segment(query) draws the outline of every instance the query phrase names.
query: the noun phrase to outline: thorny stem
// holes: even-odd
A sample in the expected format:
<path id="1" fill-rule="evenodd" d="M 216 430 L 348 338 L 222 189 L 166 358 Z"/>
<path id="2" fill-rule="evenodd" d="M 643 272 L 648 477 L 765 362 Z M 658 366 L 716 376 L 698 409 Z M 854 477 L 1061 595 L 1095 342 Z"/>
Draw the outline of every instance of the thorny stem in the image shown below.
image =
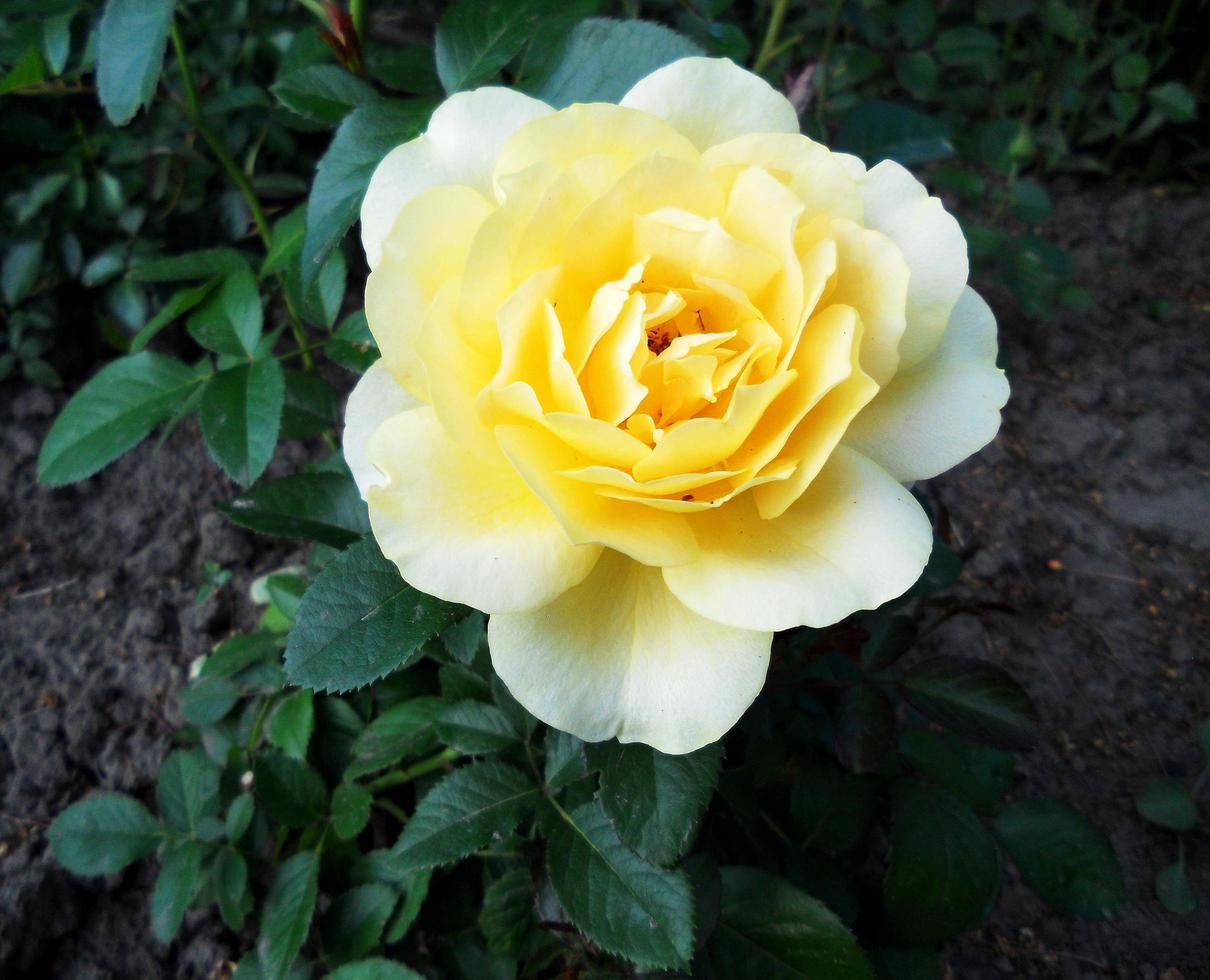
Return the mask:
<path id="1" fill-rule="evenodd" d="M 350 0 L 349 8 L 351 17 L 358 40 L 364 44 L 367 24 L 367 0 Z"/>
<path id="2" fill-rule="evenodd" d="M 756 73 L 760 73 L 782 48 L 778 43 L 778 37 L 788 6 L 788 0 L 773 0 L 769 19 L 761 46 L 753 65 L 753 69 Z"/>
<path id="3" fill-rule="evenodd" d="M 389 772 L 367 784 L 365 788 L 372 794 L 376 795 L 386 789 L 409 782 L 438 769 L 460 757 L 460 753 L 456 749 L 448 748 L 407 768 Z"/>
<path id="4" fill-rule="evenodd" d="M 180 70 L 185 97 L 187 117 L 245 200 L 260 238 L 267 251 L 271 246 L 272 238 L 269 222 L 249 177 L 238 165 L 225 146 L 204 120 L 193 75 L 188 61 L 178 21 L 174 20 L 170 28 L 171 39 Z M 283 293 L 292 332 L 302 354 L 304 366 L 309 371 L 313 366 L 306 340 L 302 324 L 287 294 Z"/>

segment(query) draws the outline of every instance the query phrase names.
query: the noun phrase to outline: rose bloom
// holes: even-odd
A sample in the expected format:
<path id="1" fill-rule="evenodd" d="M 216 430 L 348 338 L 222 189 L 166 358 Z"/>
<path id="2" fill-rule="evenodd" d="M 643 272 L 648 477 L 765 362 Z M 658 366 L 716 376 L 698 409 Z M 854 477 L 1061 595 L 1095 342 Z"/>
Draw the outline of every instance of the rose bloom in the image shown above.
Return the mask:
<path id="1" fill-rule="evenodd" d="M 761 79 L 724 60 L 688 58 L 649 74 L 617 104 L 577 104 L 558 111 L 514 90 L 486 88 L 453 96 L 436 110 L 424 135 L 391 151 L 373 174 L 360 217 L 369 266 L 365 313 L 382 355 L 349 398 L 343 446 L 382 550 L 416 589 L 487 611 L 492 665 L 517 699 L 539 719 L 587 740 L 641 741 L 669 754 L 688 752 L 717 739 L 735 723 L 764 684 L 773 631 L 799 626 L 823 627 L 897 597 L 915 582 L 931 553 L 931 523 L 904 484 L 937 475 L 985 445 L 995 436 L 1009 387 L 996 366 L 995 318 L 969 287 L 966 243 L 955 219 L 903 167 L 887 161 L 871 168 L 800 135 L 795 109 Z"/>

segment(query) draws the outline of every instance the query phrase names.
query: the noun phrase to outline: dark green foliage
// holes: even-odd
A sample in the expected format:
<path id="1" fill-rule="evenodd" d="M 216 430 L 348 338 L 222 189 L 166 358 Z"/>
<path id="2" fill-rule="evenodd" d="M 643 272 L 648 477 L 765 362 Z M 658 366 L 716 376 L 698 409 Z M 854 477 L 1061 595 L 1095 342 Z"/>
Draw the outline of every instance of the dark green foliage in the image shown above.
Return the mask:
<path id="1" fill-rule="evenodd" d="M 484 614 L 416 592 L 370 538 L 366 506 L 338 452 L 300 472 L 257 483 L 287 439 L 338 444 L 344 386 L 325 360 L 360 374 L 379 356 L 359 300 L 365 270 L 356 243 L 346 242 L 374 168 L 391 149 L 421 133 L 443 92 L 506 83 L 556 104 L 619 98 L 646 73 L 688 54 L 731 56 L 777 83 L 796 80 L 805 132 L 874 163 L 887 157 L 913 166 L 962 218 L 976 265 L 995 271 L 1034 314 L 1081 300 L 1069 258 L 1032 228 L 1052 211 L 1046 174 L 1116 166 L 1173 174 L 1205 166 L 1188 125 L 1200 108 L 1176 68 L 1172 27 L 1157 33 L 1131 12 L 1100 10 L 1096 26 L 1061 4 L 1015 5 L 1001 16 L 925 0 L 787 5 L 785 20 L 768 31 L 769 4 L 649 2 L 642 11 L 666 24 L 625 18 L 622 5 L 592 0 L 466 0 L 408 11 L 406 32 L 432 34 L 433 44 L 397 44 L 391 14 L 371 8 L 371 25 L 323 21 L 336 45 L 324 45 L 305 3 L 234 3 L 63 3 L 4 16 L 0 55 L 6 222 L 0 227 L 1 373 L 57 385 L 55 323 L 71 323 L 73 344 L 106 345 L 118 356 L 75 394 L 45 439 L 38 476 L 56 486 L 89 477 L 150 434 L 196 415 L 209 454 L 242 489 L 221 511 L 249 530 L 310 543 L 306 565 L 269 572 L 253 588 L 264 615 L 256 632 L 224 639 L 200 665 L 181 696 L 179 742 L 162 766 L 153 815 L 142 802 L 111 793 L 67 807 L 47 832 L 53 855 L 76 874 L 109 875 L 158 850 L 159 870 L 149 912 L 154 935 L 169 942 L 189 908 L 212 904 L 243 946 L 238 979 L 414 980 L 421 975 L 520 977 L 629 975 L 649 967 L 709 978 L 936 976 L 936 944 L 980 923 L 995 900 L 1007 856 L 1051 907 L 1082 918 L 1101 918 L 1123 902 L 1123 880 L 1107 839 L 1057 800 L 1004 802 L 1013 790 L 1014 756 L 1035 738 L 1039 722 L 1025 693 L 998 665 L 957 655 L 912 660 L 917 629 L 932 626 L 963 566 L 940 532 L 923 576 L 902 599 L 826 630 L 779 636 L 770 686 L 726 740 L 681 757 L 614 741 L 592 745 L 538 723 L 492 672 Z M 1168 837 L 1199 826 L 1196 786 L 1166 779 L 1140 790 L 1138 812 Z M 1156 875 L 1156 898 L 1177 914 L 1195 907 L 1180 841 L 1176 862 Z M 200 598 L 231 587 L 218 566 L 204 568 Z"/>

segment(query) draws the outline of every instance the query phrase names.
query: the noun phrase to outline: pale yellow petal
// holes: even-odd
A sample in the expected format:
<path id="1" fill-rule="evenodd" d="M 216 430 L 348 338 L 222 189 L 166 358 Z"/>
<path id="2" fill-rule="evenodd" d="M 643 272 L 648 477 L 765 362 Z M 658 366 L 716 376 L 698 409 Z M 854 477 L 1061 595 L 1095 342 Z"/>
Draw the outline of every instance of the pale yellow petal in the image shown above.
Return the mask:
<path id="1" fill-rule="evenodd" d="M 853 421 L 843 440 L 876 461 L 897 479 L 906 482 L 930 478 L 954 466 L 992 441 L 1000 425 L 1000 411 L 1008 399 L 1009 387 L 1003 371 L 997 367 L 996 323 L 992 312 L 975 291 L 967 287 L 955 306 L 940 344 L 927 359 L 909 371 L 899 373 Z"/>
<path id="2" fill-rule="evenodd" d="M 643 742 L 669 754 L 687 753 L 721 738 L 738 720 L 763 686 L 771 643 L 771 633 L 730 628 L 690 611 L 673 596 L 661 579 L 659 570 L 645 567 L 617 553 L 605 551 L 590 577 L 542 609 L 490 617 L 488 636 L 494 668 L 516 699 L 541 721 L 591 742 L 615 737 L 624 742 Z"/>
<path id="3" fill-rule="evenodd" d="M 929 196 L 925 187 L 903 167 L 891 161 L 884 161 L 867 172 L 860 185 L 864 202 L 863 224 L 886 235 L 897 244 L 910 270 L 907 294 L 906 325 L 899 347 L 899 364 L 905 370 L 921 362 L 936 346 L 940 340 L 951 312 L 966 283 L 969 270 L 966 241 L 956 220 L 944 208 L 940 200 Z"/>
<path id="4" fill-rule="evenodd" d="M 371 270 L 377 266 L 383 242 L 404 205 L 415 196 L 434 187 L 450 184 L 465 184 L 489 196 L 492 190 L 490 177 L 497 154 L 510 135 L 522 124 L 552 111 L 548 105 L 512 89 L 490 87 L 454 94 L 434 112 L 424 135 L 392 150 L 375 169 L 360 209 L 363 244 Z"/>
<path id="5" fill-rule="evenodd" d="M 427 385 L 416 347 L 421 327 L 438 292 L 450 282 L 458 280 L 476 232 L 494 208 L 480 193 L 466 186 L 452 185 L 432 189 L 410 200 L 400 212 L 397 223 L 382 244 L 380 261 L 366 283 L 365 307 L 368 324 L 387 365 L 398 382 L 417 397 L 427 401 Z"/>
<path id="6" fill-rule="evenodd" d="M 369 442 L 368 460 L 388 478 L 385 485 L 369 487 L 368 502 L 373 533 L 385 555 L 395 563 L 406 581 L 423 592 L 490 612 L 525 610 L 541 606 L 586 578 L 601 551 L 597 545 L 573 545 L 551 512 L 499 453 L 491 455 L 463 450 L 449 439 L 431 407 L 424 406 L 392 417 L 379 424 Z"/>
<path id="7" fill-rule="evenodd" d="M 797 133 L 799 128 L 797 112 L 788 100 L 760 77 L 739 67 L 727 59 L 688 57 L 656 70 L 639 81 L 621 100 L 621 104 L 652 113 L 668 121 L 702 150 L 747 133 Z"/>
<path id="8" fill-rule="evenodd" d="M 368 441 L 381 422 L 399 413 L 418 407 L 422 404 L 396 383 L 381 358 L 373 364 L 357 382 L 350 394 L 346 406 L 342 445 L 344 458 L 364 499 L 370 486 L 383 484 L 386 478 L 368 459 Z"/>
<path id="9" fill-rule="evenodd" d="M 826 627 L 859 610 L 872 609 L 902 594 L 915 582 L 926 563 L 932 547 L 932 531 L 927 516 L 908 490 L 863 455 L 842 446 L 837 449 L 809 487 L 783 515 L 771 521 L 762 518 L 747 496 L 738 497 L 726 506 L 691 518 L 703 549 L 699 561 L 662 571 L 666 583 L 682 602 L 701 614 L 743 629 L 781 630 L 797 626 Z"/>

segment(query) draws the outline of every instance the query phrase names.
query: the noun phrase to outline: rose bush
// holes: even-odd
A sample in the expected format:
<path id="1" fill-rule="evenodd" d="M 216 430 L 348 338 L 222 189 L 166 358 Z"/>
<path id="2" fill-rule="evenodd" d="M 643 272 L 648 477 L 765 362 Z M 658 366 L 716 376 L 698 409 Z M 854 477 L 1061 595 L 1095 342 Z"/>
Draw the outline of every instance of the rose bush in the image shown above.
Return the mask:
<path id="1" fill-rule="evenodd" d="M 993 439 L 1009 389 L 996 363 L 995 318 L 968 285 L 967 245 L 956 220 L 903 167 L 888 161 L 871 168 L 800 135 L 795 109 L 761 79 L 725 60 L 686 58 L 646 76 L 617 104 L 576 104 L 559 111 L 516 91 L 488 87 L 452 96 L 435 112 L 425 134 L 393 150 L 376 169 L 362 208 L 362 239 L 370 267 L 365 313 L 382 355 L 348 399 L 344 447 L 383 551 L 416 589 L 487 611 L 492 664 L 519 701 L 540 719 L 587 740 L 643 741 L 669 754 L 687 752 L 717 739 L 735 723 L 763 685 L 773 631 L 801 625 L 821 627 L 899 596 L 916 580 L 931 553 L 931 525 L 907 486 L 948 469 Z"/>

